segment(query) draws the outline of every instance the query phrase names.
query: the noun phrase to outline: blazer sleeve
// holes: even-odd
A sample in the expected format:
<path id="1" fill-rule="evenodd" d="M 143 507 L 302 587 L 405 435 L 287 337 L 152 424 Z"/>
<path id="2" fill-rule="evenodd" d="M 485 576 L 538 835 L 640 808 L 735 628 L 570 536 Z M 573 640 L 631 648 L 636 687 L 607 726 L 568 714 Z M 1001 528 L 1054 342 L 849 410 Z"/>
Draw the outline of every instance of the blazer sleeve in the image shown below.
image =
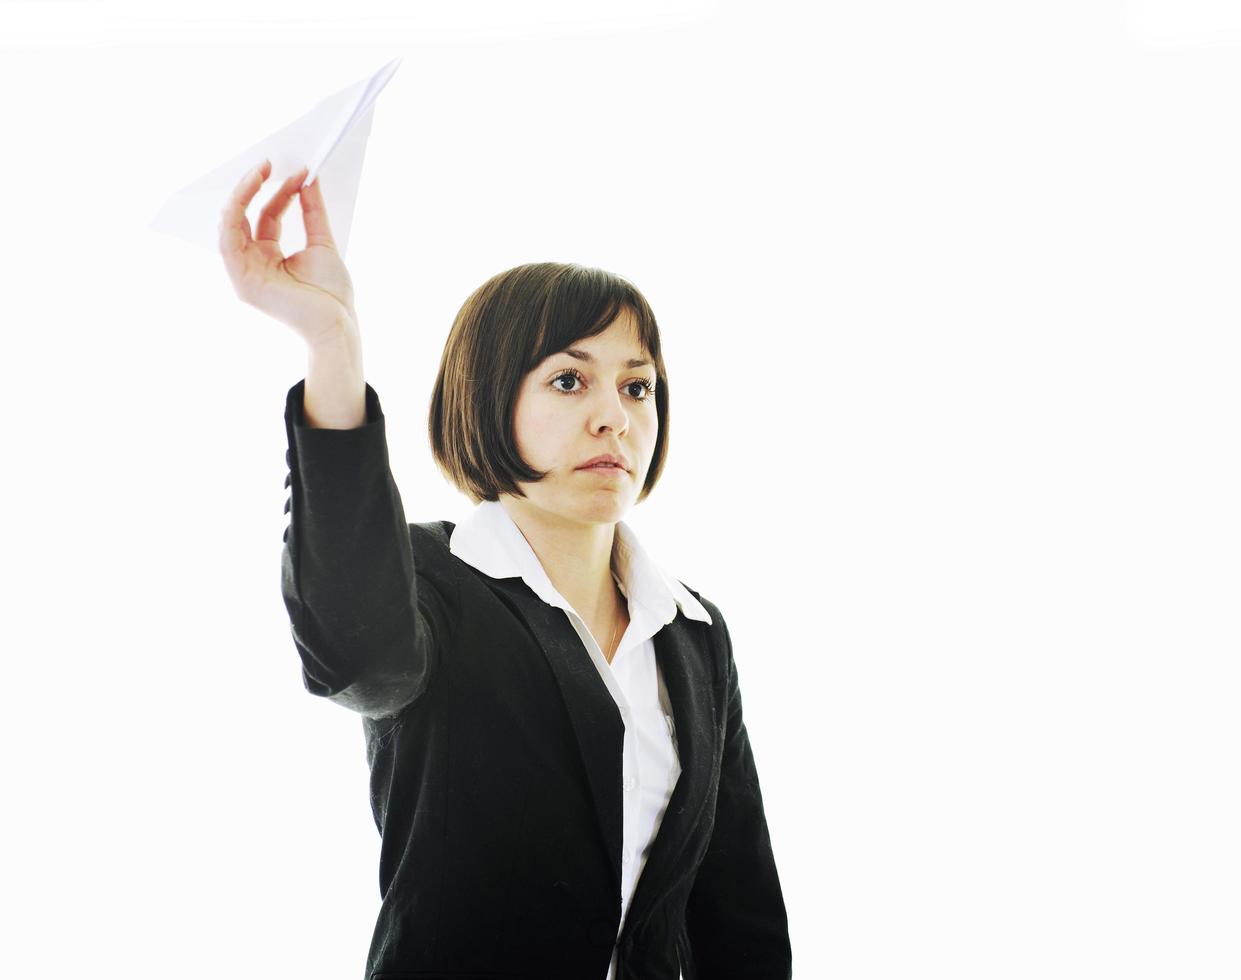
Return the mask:
<path id="1" fill-rule="evenodd" d="M 738 675 L 727 627 L 720 616 L 728 657 L 728 673 L 726 730 L 713 831 L 687 901 L 685 924 L 696 980 L 789 980 L 792 974 L 787 915 L 766 820 L 755 762 L 744 721 Z"/>
<path id="2" fill-rule="evenodd" d="M 433 670 L 437 639 L 446 626 L 444 598 L 417 575 L 401 499 L 389 467 L 384 416 L 375 389 L 366 384 L 366 422 L 353 430 L 318 428 L 305 424 L 303 379 L 288 391 L 285 414 L 290 495 L 284 509 L 291 514 L 282 552 L 282 591 L 307 690 L 369 718 L 383 718 L 398 713 L 427 689 Z"/>

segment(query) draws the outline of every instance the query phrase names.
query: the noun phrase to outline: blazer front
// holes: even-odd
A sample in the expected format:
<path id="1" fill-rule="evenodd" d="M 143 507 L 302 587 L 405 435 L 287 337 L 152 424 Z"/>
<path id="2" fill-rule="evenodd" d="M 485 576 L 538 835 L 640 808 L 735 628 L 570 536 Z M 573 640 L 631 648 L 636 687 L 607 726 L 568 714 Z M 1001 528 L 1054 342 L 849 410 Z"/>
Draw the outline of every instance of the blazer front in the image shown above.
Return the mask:
<path id="1" fill-rule="evenodd" d="M 370 774 L 370 803 L 380 837 L 380 911 L 366 961 L 365 980 L 519 977 L 542 980 L 604 980 L 617 945 L 616 980 L 787 980 L 792 974 L 787 918 L 741 704 L 737 672 L 725 619 L 714 604 L 689 588 L 711 615 L 711 625 L 678 614 L 653 639 L 674 714 L 681 771 L 638 883 L 619 940 L 623 720 L 565 611 L 541 600 L 520 577 L 492 579 L 448 551 L 452 522 L 407 523 L 388 460 L 384 417 L 374 388 L 366 386 L 367 422 L 352 430 L 310 428 L 304 423 L 304 379 L 289 390 L 285 410 L 290 520 L 282 553 L 282 591 L 307 690 L 360 714 Z"/>

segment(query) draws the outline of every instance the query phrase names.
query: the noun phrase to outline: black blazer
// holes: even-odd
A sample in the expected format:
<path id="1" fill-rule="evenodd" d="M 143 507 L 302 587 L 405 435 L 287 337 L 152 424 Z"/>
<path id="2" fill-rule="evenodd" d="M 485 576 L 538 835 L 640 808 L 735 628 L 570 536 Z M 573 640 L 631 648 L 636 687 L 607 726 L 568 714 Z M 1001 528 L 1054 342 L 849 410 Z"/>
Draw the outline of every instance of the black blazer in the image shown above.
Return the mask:
<path id="1" fill-rule="evenodd" d="M 545 603 L 518 577 L 492 579 L 449 552 L 449 521 L 408 524 L 389 466 L 384 417 L 375 389 L 366 385 L 367 422 L 353 430 L 306 427 L 303 412 L 304 379 L 289 389 L 286 406 L 291 517 L 282 554 L 282 588 L 306 689 L 360 714 L 370 772 L 371 806 L 381 837 L 379 914 L 366 963 L 367 980 L 451 977 L 605 980 L 614 944 L 619 946 L 617 980 L 663 980 L 733 978 L 784 980 L 792 976 L 787 918 L 748 737 L 728 630 L 717 606 L 690 589 L 712 616 L 711 626 L 678 613 L 653 639 L 671 701 L 682 770 L 639 880 L 619 941 L 623 723 L 619 711 L 564 611 Z"/>

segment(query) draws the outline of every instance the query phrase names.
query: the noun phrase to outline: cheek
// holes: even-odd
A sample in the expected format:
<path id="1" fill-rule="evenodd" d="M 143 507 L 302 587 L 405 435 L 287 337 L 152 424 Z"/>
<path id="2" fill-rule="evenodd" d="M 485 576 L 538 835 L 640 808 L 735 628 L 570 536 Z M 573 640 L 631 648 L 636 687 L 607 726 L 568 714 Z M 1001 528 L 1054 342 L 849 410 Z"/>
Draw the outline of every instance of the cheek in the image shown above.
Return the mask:
<path id="1" fill-rule="evenodd" d="M 653 410 L 643 415 L 634 414 L 632 426 L 635 434 L 639 437 L 646 452 L 652 452 L 657 439 L 659 430 L 658 418 Z"/>
<path id="2" fill-rule="evenodd" d="M 546 468 L 551 458 L 555 456 L 559 445 L 563 441 L 567 427 L 572 423 L 563 411 L 557 411 L 555 405 L 548 405 L 544 400 L 536 399 L 525 399 L 518 407 L 514 417 L 515 435 L 519 450 L 526 459 L 538 468 Z"/>

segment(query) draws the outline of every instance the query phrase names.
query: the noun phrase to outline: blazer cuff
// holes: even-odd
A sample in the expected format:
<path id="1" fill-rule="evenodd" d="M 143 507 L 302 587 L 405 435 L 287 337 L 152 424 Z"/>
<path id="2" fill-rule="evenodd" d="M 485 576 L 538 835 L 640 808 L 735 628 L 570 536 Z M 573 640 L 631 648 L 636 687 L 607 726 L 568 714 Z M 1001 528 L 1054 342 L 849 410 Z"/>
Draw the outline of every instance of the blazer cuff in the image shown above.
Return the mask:
<path id="1" fill-rule="evenodd" d="M 285 418 L 287 440 L 286 463 L 290 471 L 286 484 L 298 482 L 291 499 L 293 506 L 301 505 L 306 516 L 318 512 L 325 516 L 355 516 L 358 501 L 373 491 L 373 485 L 386 483 L 388 473 L 388 456 L 386 438 L 386 421 L 377 394 L 371 385 L 366 384 L 366 423 L 351 429 L 316 428 L 306 423 L 304 412 L 304 378 L 289 389 L 286 399 Z"/>
<path id="2" fill-rule="evenodd" d="M 305 378 L 290 387 L 286 397 L 285 418 L 292 426 L 328 432 L 347 432 L 355 430 L 317 429 L 308 425 L 304 415 L 304 396 Z M 365 383 L 366 420 L 362 428 L 384 418 L 377 393 L 369 383 Z"/>

